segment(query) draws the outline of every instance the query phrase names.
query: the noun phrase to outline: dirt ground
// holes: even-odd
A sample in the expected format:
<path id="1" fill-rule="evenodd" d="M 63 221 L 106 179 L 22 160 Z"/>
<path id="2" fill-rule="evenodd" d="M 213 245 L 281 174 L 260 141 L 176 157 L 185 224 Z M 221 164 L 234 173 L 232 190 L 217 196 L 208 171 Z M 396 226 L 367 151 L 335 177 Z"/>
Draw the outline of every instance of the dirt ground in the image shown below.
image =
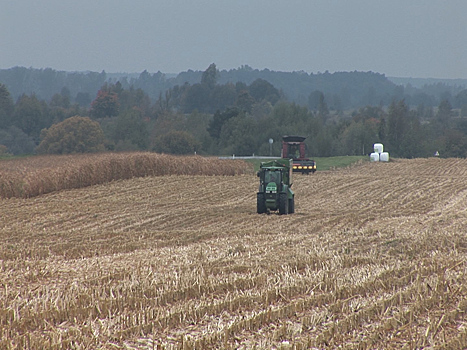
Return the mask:
<path id="1" fill-rule="evenodd" d="M 314 349 L 467 348 L 467 305 L 466 261 L 467 257 L 467 159 L 428 159 L 396 160 L 386 163 L 367 163 L 344 169 L 294 176 L 295 213 L 290 215 L 256 215 L 257 178 L 253 175 L 225 176 L 168 176 L 139 178 L 74 190 L 63 191 L 28 199 L 0 199 L 0 349 L 127 349 Z"/>

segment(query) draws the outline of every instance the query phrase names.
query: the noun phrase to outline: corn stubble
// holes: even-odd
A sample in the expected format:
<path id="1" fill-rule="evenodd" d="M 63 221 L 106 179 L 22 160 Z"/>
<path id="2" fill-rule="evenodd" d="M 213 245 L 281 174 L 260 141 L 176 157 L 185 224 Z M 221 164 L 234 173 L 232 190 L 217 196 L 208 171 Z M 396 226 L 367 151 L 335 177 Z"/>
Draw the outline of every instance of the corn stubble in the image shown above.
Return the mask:
<path id="1" fill-rule="evenodd" d="M 324 349 L 395 349 L 406 348 L 461 349 L 467 347 L 466 311 L 467 307 L 466 255 L 467 199 L 467 161 L 459 159 L 416 159 L 377 164 L 369 163 L 346 169 L 295 177 L 296 213 L 291 215 L 257 215 L 255 197 L 258 179 L 253 175 L 221 176 L 161 174 L 113 182 L 29 198 L 1 199 L 0 242 L 0 349 Z"/>

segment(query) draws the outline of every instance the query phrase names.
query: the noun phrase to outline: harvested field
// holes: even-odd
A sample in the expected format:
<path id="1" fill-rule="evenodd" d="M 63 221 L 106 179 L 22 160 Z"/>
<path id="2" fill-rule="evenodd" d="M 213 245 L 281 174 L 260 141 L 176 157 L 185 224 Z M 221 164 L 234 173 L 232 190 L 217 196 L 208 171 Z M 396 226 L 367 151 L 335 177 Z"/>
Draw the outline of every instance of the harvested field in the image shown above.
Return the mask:
<path id="1" fill-rule="evenodd" d="M 259 349 L 398 349 L 403 348 L 458 349 L 467 348 L 467 264 L 467 159 L 417 159 L 362 164 L 351 168 L 295 177 L 296 213 L 285 216 L 256 214 L 257 177 L 253 175 L 222 176 L 178 175 L 136 178 L 27 198 L 0 199 L 0 349 Z"/>

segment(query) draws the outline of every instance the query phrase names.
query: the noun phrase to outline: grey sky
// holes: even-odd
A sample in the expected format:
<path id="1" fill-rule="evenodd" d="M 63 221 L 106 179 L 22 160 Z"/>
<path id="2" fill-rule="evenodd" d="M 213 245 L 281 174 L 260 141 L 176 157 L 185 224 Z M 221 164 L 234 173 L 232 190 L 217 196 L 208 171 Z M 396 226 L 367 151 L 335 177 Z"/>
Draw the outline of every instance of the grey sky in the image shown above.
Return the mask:
<path id="1" fill-rule="evenodd" d="M 463 0 L 265 0 L 200 0 L 196 1 L 160 0 L 0 0 L 0 69 L 18 66 L 64 70 L 85 70 L 113 72 L 155 72 L 176 73 L 190 69 L 203 71 L 213 62 L 220 69 L 238 68 L 242 65 L 279 71 L 305 71 L 310 73 L 344 71 L 371 71 L 398 77 L 467 78 L 467 1 Z"/>

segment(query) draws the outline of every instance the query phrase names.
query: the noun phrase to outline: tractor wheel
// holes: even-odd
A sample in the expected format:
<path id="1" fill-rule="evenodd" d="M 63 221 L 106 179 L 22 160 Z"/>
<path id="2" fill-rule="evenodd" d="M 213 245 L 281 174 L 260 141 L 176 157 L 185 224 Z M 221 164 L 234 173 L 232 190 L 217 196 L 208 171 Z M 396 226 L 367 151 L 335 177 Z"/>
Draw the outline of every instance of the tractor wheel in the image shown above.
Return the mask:
<path id="1" fill-rule="evenodd" d="M 288 211 L 290 214 L 294 213 L 294 197 L 292 197 L 292 198 L 287 201 L 289 201 L 288 206 L 289 204 Z"/>
<path id="2" fill-rule="evenodd" d="M 265 197 L 263 193 L 258 193 L 257 196 L 257 213 L 259 214 L 266 213 L 267 210 L 265 202 Z"/>
<path id="3" fill-rule="evenodd" d="M 279 214 L 282 215 L 287 215 L 289 211 L 289 207 L 288 205 L 289 203 L 288 198 L 286 193 L 281 193 L 279 196 Z"/>

